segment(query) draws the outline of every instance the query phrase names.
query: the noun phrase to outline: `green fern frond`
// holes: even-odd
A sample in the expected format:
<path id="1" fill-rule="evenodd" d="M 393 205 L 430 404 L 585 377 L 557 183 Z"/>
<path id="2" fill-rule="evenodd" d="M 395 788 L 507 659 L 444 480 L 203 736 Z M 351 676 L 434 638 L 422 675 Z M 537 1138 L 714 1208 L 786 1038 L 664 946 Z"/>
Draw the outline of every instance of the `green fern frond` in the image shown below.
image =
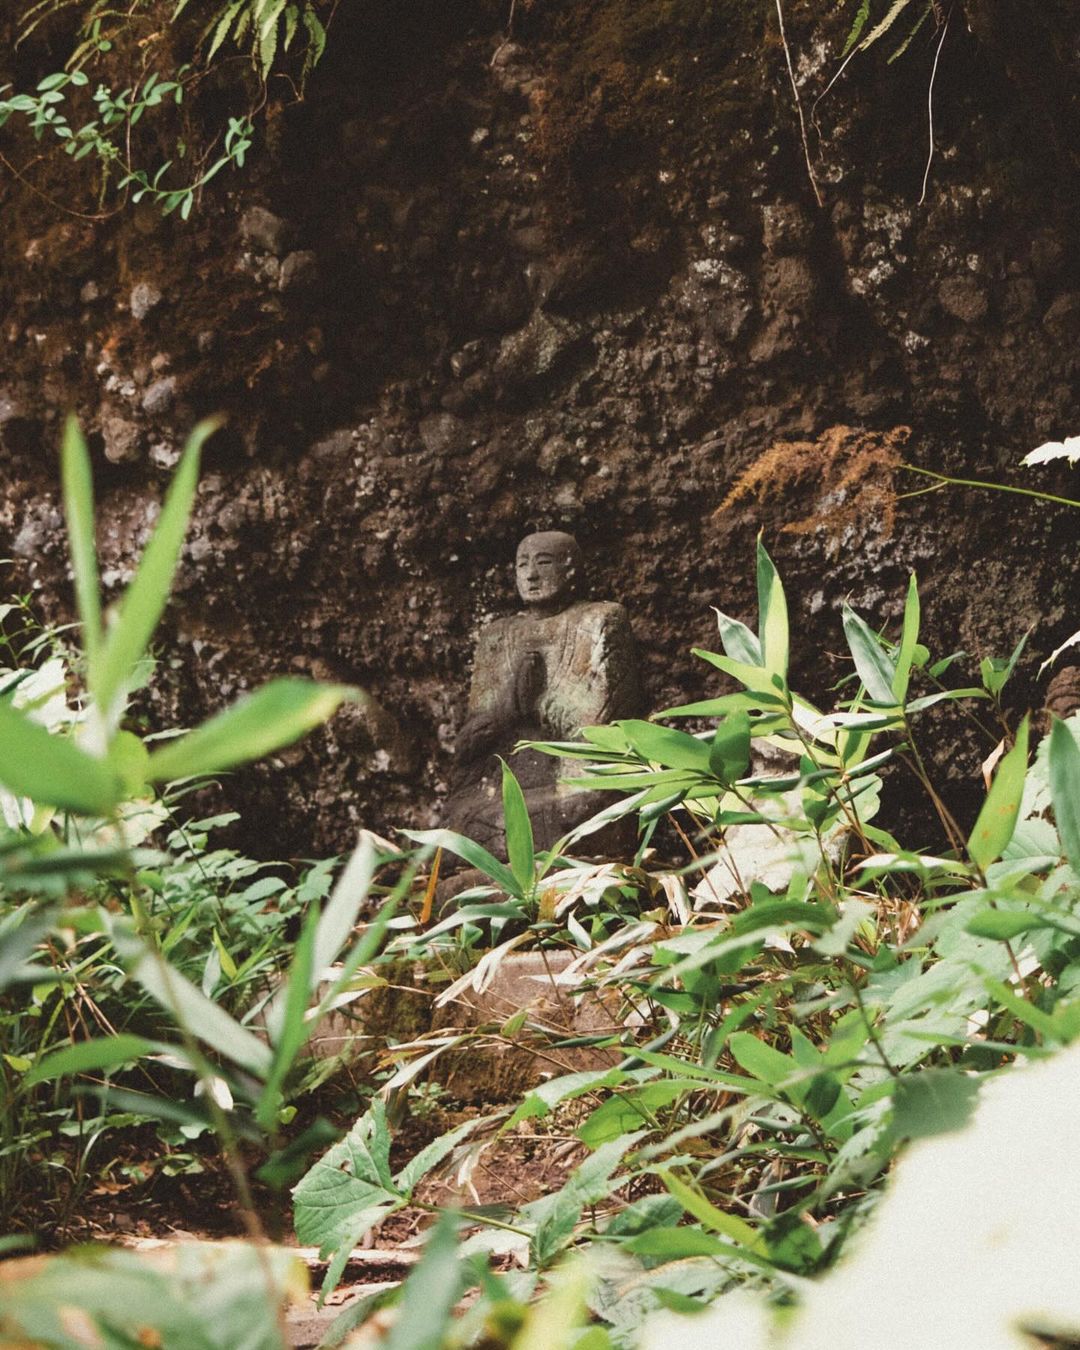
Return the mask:
<path id="1" fill-rule="evenodd" d="M 884 17 L 862 40 L 859 44 L 860 49 L 864 50 L 874 44 L 889 32 L 905 10 L 909 7 L 913 0 L 893 0 L 893 3 Z"/>
<path id="2" fill-rule="evenodd" d="M 870 17 L 870 8 L 871 0 L 862 0 L 844 45 L 841 55 L 845 58 L 858 42 Z"/>
<path id="3" fill-rule="evenodd" d="M 207 64 L 211 63 L 219 49 L 228 36 L 235 19 L 245 4 L 245 0 L 233 0 L 221 13 L 215 24 L 212 40 L 207 51 L 206 60 Z"/>
<path id="4" fill-rule="evenodd" d="M 926 0 L 925 6 L 908 34 L 888 59 L 889 65 L 900 58 L 907 50 L 914 39 L 934 10 L 933 0 Z"/>

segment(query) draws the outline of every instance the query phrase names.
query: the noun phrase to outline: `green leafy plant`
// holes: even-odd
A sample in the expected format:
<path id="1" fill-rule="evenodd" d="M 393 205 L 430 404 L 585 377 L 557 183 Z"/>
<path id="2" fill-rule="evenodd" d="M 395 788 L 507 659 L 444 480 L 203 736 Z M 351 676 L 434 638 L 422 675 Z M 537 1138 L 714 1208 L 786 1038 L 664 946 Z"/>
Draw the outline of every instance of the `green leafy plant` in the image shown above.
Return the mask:
<path id="1" fill-rule="evenodd" d="M 1080 1037 L 1080 716 L 1055 724 L 1033 751 L 1027 720 L 1009 727 L 1004 692 L 1024 656 L 1023 637 L 1008 657 L 985 659 L 969 687 L 943 683 L 963 653 L 935 659 L 923 640 L 918 586 L 911 578 L 896 631 L 881 631 L 849 605 L 839 614 L 853 667 L 838 708 L 827 712 L 792 689 L 790 609 L 778 571 L 759 541 L 757 627 L 719 614 L 721 649 L 701 657 L 738 688 L 695 704 L 592 729 L 547 751 L 587 762 L 574 782 L 622 794 L 603 815 L 637 814 L 642 845 L 634 858 L 606 864 L 574 862 L 571 840 L 538 852 L 513 771 L 504 770 L 507 862 L 446 831 L 414 835 L 421 852 L 389 858 L 400 874 L 389 899 L 414 911 L 354 929 L 384 852 L 369 838 L 330 889 L 330 863 L 292 885 L 205 841 L 213 823 L 173 831 L 166 856 L 142 859 L 143 911 L 130 917 L 88 895 L 64 908 L 69 957 L 46 948 L 59 923 L 47 907 L 21 904 L 0 915 L 0 978 L 38 992 L 44 1054 L 14 1039 L 6 1069 L 22 1093 L 98 1073 L 111 1111 L 133 1110 L 130 1066 L 199 1077 L 200 1100 L 139 1103 L 218 1132 L 233 1159 L 235 1136 L 276 1147 L 279 1177 L 317 1145 L 287 1138 L 297 1059 L 309 1030 L 367 964 L 409 956 L 452 1003 L 444 958 L 495 943 L 461 980 L 480 981 L 511 949 L 558 942 L 573 953 L 558 979 L 566 991 L 598 990 L 630 1014 L 601 1037 L 615 1062 L 541 1080 L 517 1101 L 455 1122 L 431 1143 L 393 1164 L 392 1101 L 434 1067 L 447 1045 L 478 1044 L 485 1032 L 440 1030 L 401 1046 L 385 1031 L 392 1076 L 346 1135 L 311 1166 L 292 1191 L 297 1235 L 328 1260 L 324 1295 L 339 1281 L 351 1252 L 378 1224 L 405 1210 L 434 1219 L 421 1260 L 403 1284 L 353 1305 L 328 1341 L 340 1340 L 377 1310 L 388 1346 L 621 1349 L 690 1332 L 672 1317 L 711 1309 L 734 1344 L 729 1317 L 746 1308 L 772 1334 L 760 1297 L 803 1306 L 808 1326 L 837 1289 L 880 1216 L 889 1246 L 889 1174 L 942 1147 L 960 1170 L 980 1159 L 972 1194 L 990 1196 L 1016 1145 L 1016 1123 L 993 1103 L 1024 1101 L 1029 1082 L 1059 1094 Z M 86 508 L 70 526 L 82 616 L 91 615 L 86 706 L 45 736 L 108 768 L 122 730 L 124 694 L 153 624 L 136 579 L 116 619 L 138 625 L 112 656 L 91 571 L 93 533 Z M 961 822 L 945 806 L 920 741 L 925 713 L 944 702 L 1006 722 L 1001 752 L 979 811 Z M 538 1199 L 440 1213 L 423 1184 L 451 1160 L 466 1177 L 480 1158 L 546 1136 L 572 1146 L 562 1179 Z M 73 996 L 81 942 L 104 953 L 158 1021 L 66 1044 L 55 1006 Z M 61 865 L 129 886 L 140 881 L 128 849 L 40 852 L 42 838 L 62 840 L 63 819 L 52 788 L 44 816 L 35 807 L 0 866 Z M 269 744 L 261 720 L 237 710 L 156 751 L 176 773 Z M 880 823 L 878 777 L 897 768 L 911 774 L 938 812 L 940 840 L 913 848 Z M 486 883 L 431 923 L 432 880 L 417 871 L 441 847 L 476 865 Z M 268 939 L 300 920 L 286 978 L 264 1003 L 266 1039 L 252 1035 L 242 991 L 257 986 Z M 1022 1314 L 1033 1331 L 1072 1328 L 1057 1302 L 1031 1311 L 1006 1278 L 981 1327 Z M 685 866 L 655 856 L 645 847 L 666 818 L 687 851 Z M 75 1304 L 99 1319 L 115 1274 L 102 1266 L 100 1287 L 75 1283 Z M 1054 1170 L 1072 1163 L 1029 1153 L 1025 1183 L 1052 1197 Z M 77 500 L 87 465 L 75 454 L 66 470 Z M 22 722 L 47 690 L 23 683 Z M 1023 1240 L 1012 1242 L 1010 1264 L 1035 1269 Z M 512 1041 L 528 1023 L 523 1009 L 498 1034 Z M 505 1274 L 490 1269 L 491 1252 L 512 1260 Z M 150 572 L 164 575 L 176 536 Z M 972 1147 L 950 1150 L 988 1120 Z M 31 1297 L 21 1315 L 44 1318 Z"/>
<path id="2" fill-rule="evenodd" d="M 321 15 L 327 7 L 317 0 L 227 0 L 216 7 L 203 31 L 204 61 L 208 66 L 226 43 L 248 50 L 264 82 L 269 77 L 280 54 L 288 53 L 299 35 L 302 35 L 303 62 L 301 84 L 323 55 L 327 40 L 327 33 Z M 174 20 L 188 11 L 191 0 L 178 0 L 174 10 Z"/>
<path id="3" fill-rule="evenodd" d="M 937 0 L 883 0 L 877 7 L 869 0 L 859 0 L 858 7 L 844 44 L 842 55 L 846 57 L 858 51 L 866 50 L 888 36 L 902 20 L 907 27 L 899 46 L 890 54 L 889 61 L 896 60 L 908 47 L 918 32 L 930 17 L 936 15 L 938 9 Z"/>
<path id="4" fill-rule="evenodd" d="M 82 639 L 86 699 L 76 712 L 41 720 L 64 699 L 63 670 L 43 673 L 61 684 L 36 696 L 32 678 L 11 678 L 0 695 L 0 780 L 19 824 L 1 840 L 0 991 L 5 1086 L 0 1163 L 11 1169 L 41 1135 L 33 1104 L 41 1087 L 73 1074 L 111 1077 L 134 1063 L 162 1061 L 200 1077 L 204 1101 L 180 1106 L 161 1095 L 105 1090 L 112 1104 L 187 1125 L 222 1124 L 238 1099 L 248 1107 L 238 1118 L 240 1130 L 273 1133 L 283 1109 L 286 1079 L 324 1005 L 325 972 L 345 945 L 369 890 L 378 857 L 370 840 L 361 846 L 319 914 L 314 905 L 307 911 L 286 982 L 266 1013 L 270 1040 L 260 1039 L 213 1000 L 217 980 L 206 966 L 200 988 L 166 958 L 185 930 L 171 927 L 153 871 L 168 859 L 133 847 L 133 803 L 145 814 L 154 784 L 212 774 L 289 744 L 333 713 L 352 689 L 288 678 L 274 681 L 203 725 L 152 749 L 123 725 L 129 694 L 143 679 L 146 652 L 166 603 L 195 493 L 200 449 L 217 424 L 203 422 L 190 439 L 134 577 L 106 623 L 97 576 L 91 462 L 74 420 L 67 425 L 62 454 L 64 500 Z M 64 1015 L 76 996 L 105 1028 L 115 1027 L 88 989 L 124 978 L 165 1011 L 161 1028 L 135 1003 L 128 1006 L 134 1025 L 123 1034 L 95 1036 Z M 326 1000 L 336 998 L 380 943 L 388 912 L 351 949 L 327 987 Z M 47 898 L 80 884 L 89 889 L 88 902 L 53 908 Z M 219 972 L 225 960 L 238 981 L 242 973 L 218 935 L 214 950 Z M 42 892 L 47 902 L 19 899 L 19 892 Z M 122 896 L 128 913 L 116 913 L 115 896 Z"/>
<path id="5" fill-rule="evenodd" d="M 32 92 L 0 88 L 0 127 L 14 118 L 23 121 L 36 140 L 56 138 L 73 161 L 92 160 L 99 170 L 99 202 L 111 191 L 133 202 L 153 201 L 166 215 L 176 210 L 186 220 L 205 187 L 226 167 L 242 168 L 254 140 L 257 111 L 265 102 L 265 82 L 281 68 L 301 97 L 306 80 L 326 49 L 326 5 L 318 0 L 227 0 L 199 17 L 201 35 L 194 38 L 194 59 L 153 69 L 153 54 L 166 49 L 159 6 L 140 0 L 119 9 L 105 0 L 38 0 L 24 11 L 20 42 L 58 14 L 77 13 L 76 41 L 64 68 L 42 77 Z M 165 115 L 185 102 L 223 50 L 236 46 L 250 55 L 257 87 L 241 110 L 227 115 L 219 128 L 210 131 L 201 150 L 194 149 L 192 120 L 181 130 Z M 107 79 L 91 82 L 94 69 L 114 66 L 118 52 L 139 52 L 139 78 L 126 86 Z M 158 122 L 153 150 L 138 139 L 137 129 L 146 115 Z M 145 161 L 165 137 L 173 148 L 168 158 L 150 168 Z M 174 0 L 170 24 L 182 24 L 189 16 L 189 0 Z M 285 68 L 294 49 L 300 52 L 297 71 Z M 195 166 L 184 175 L 185 161 Z"/>
<path id="6" fill-rule="evenodd" d="M 982 684 L 946 689 L 939 682 L 957 657 L 935 661 L 920 640 L 920 604 L 912 579 L 897 637 L 882 636 L 849 606 L 841 617 L 859 687 L 836 712 L 825 713 L 789 689 L 789 608 L 776 569 L 758 544 L 758 630 L 720 614 L 723 653 L 701 653 L 742 690 L 657 716 L 718 720 L 712 730 L 691 733 L 643 720 L 586 729 L 584 741 L 541 747 L 592 766 L 574 782 L 621 791 L 647 834 L 662 814 L 680 813 L 695 854 L 687 871 L 700 879 L 680 914 L 629 914 L 612 940 L 581 940 L 578 980 L 621 995 L 639 1016 L 622 1034 L 623 1062 L 612 1068 L 566 1074 L 537 1086 L 509 1115 L 490 1119 L 503 1141 L 524 1123 L 571 1130 L 589 1154 L 558 1191 L 499 1218 L 538 1280 L 575 1248 L 589 1251 L 577 1302 L 562 1327 L 567 1344 L 636 1345 L 642 1321 L 666 1308 L 686 1312 L 739 1287 L 794 1291 L 834 1263 L 874 1210 L 891 1166 L 911 1141 L 962 1129 L 989 1085 L 1020 1062 L 1041 1060 L 1080 1036 L 1080 925 L 1076 920 L 1080 719 L 1056 726 L 1031 761 L 1026 721 L 1012 735 L 975 822 L 964 829 L 944 807 L 916 740 L 920 714 L 940 703 L 984 705 L 998 699 L 1024 649 L 981 665 Z M 371 1219 L 372 1176 L 355 1196 L 342 1157 L 331 1152 L 295 1193 L 304 1225 L 332 1217 L 331 1228 L 302 1230 L 341 1251 Z M 906 764 L 939 809 L 944 846 L 937 852 L 906 848 L 876 821 L 876 771 L 893 761 Z M 474 1269 L 481 1296 L 468 1325 L 490 1324 L 496 1300 L 503 1300 L 505 1343 L 546 1313 L 487 1285 Z M 744 867 L 746 828 L 779 838 L 789 866 L 766 883 Z M 528 897 L 527 874 L 481 859 L 489 879 L 520 904 Z M 375 1209 L 416 1202 L 404 1187 L 383 1178 Z M 757 746 L 785 757 L 770 772 L 752 767 Z M 727 857 L 731 885 L 706 884 Z M 323 1181 L 343 1204 L 322 1207 Z M 365 1141 L 375 1128 L 370 1118 L 356 1128 Z M 467 1221 L 483 1230 L 488 1217 L 477 1211 Z M 632 1307 L 614 1292 L 636 1289 Z M 466 850 L 444 837 L 424 842 Z"/>

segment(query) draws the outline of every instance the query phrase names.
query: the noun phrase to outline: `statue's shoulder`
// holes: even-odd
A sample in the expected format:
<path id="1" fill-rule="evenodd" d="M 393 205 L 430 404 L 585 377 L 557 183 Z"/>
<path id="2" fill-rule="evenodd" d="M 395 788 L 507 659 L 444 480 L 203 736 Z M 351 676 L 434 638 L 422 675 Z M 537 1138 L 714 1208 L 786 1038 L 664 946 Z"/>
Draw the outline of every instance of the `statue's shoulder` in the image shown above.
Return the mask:
<path id="1" fill-rule="evenodd" d="M 477 651 L 487 651 L 497 649 L 503 645 L 514 626 L 518 615 L 505 615 L 493 619 L 482 626 L 477 636 Z"/>
<path id="2" fill-rule="evenodd" d="M 596 632 L 609 631 L 625 627 L 629 629 L 629 618 L 625 607 L 618 602 L 606 601 L 581 601 L 572 606 L 570 612 L 576 625 Z"/>

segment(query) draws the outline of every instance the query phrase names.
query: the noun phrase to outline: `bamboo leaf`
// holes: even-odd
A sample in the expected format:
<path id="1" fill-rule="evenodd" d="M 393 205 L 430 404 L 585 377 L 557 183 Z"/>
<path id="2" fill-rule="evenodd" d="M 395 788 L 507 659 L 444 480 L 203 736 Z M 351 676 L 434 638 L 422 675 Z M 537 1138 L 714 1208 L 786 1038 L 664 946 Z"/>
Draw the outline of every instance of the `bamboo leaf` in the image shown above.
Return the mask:
<path id="1" fill-rule="evenodd" d="M 669 1171 L 659 1170 L 658 1176 L 666 1188 L 682 1205 L 684 1209 L 706 1227 L 725 1236 L 738 1245 L 758 1254 L 764 1254 L 767 1248 L 763 1238 L 746 1222 L 717 1208 L 700 1193 Z"/>
<path id="2" fill-rule="evenodd" d="M 399 1303 L 399 1312 L 384 1343 L 384 1350 L 441 1350 L 448 1327 L 452 1324 L 453 1309 L 462 1291 L 465 1274 L 459 1259 L 457 1235 L 458 1219 L 449 1211 L 441 1214 L 426 1242 L 421 1260 L 405 1282 Z"/>
<path id="3" fill-rule="evenodd" d="M 913 572 L 910 577 L 905 604 L 901 639 L 897 655 L 895 672 L 891 682 L 892 694 L 898 704 L 903 704 L 907 694 L 919 635 L 921 612 L 916 576 Z"/>
<path id="4" fill-rule="evenodd" d="M 218 419 L 208 419 L 198 425 L 189 438 L 178 469 L 167 494 L 155 531 L 141 559 L 137 573 L 121 602 L 116 620 L 106 637 L 100 658 L 89 670 L 89 685 L 107 725 L 115 725 L 134 668 L 144 654 L 167 601 L 195 493 L 202 445 L 221 424 Z"/>
<path id="5" fill-rule="evenodd" d="M 627 718 L 617 724 L 632 748 L 645 759 L 669 769 L 709 771 L 710 749 L 709 744 L 686 733 L 641 720 Z"/>
<path id="6" fill-rule="evenodd" d="M 271 1067 L 257 1104 L 256 1119 L 262 1129 L 269 1130 L 273 1125 L 280 1103 L 281 1087 L 297 1055 L 313 1029 L 313 1025 L 305 1020 L 311 989 L 314 966 L 313 958 L 318 920 L 317 912 L 313 908 L 307 915 L 295 948 L 277 1026 L 273 1029 L 274 1055 Z"/>
<path id="7" fill-rule="evenodd" d="M 415 842 L 449 851 L 481 871 L 510 896 L 520 899 L 524 896 L 512 871 L 481 845 L 453 831 L 441 829 L 422 831 L 404 831 L 405 835 Z"/>
<path id="8" fill-rule="evenodd" d="M 135 962 L 130 973 L 154 998 L 170 1011 L 180 1025 L 198 1039 L 203 1041 L 235 1064 L 247 1070 L 261 1079 L 271 1070 L 272 1054 L 267 1044 L 248 1031 L 202 993 L 155 951 L 146 950 Z"/>
<path id="9" fill-rule="evenodd" d="M 322 978 L 324 970 L 333 963 L 353 930 L 362 906 L 368 898 L 378 860 L 374 845 L 369 835 L 364 834 L 335 885 L 320 917 L 314 941 L 314 964 L 313 983 Z"/>
<path id="10" fill-rule="evenodd" d="M 102 622 L 94 527 L 94 501 L 91 460 L 77 419 L 72 415 L 66 420 L 62 450 L 62 489 L 70 552 L 75 584 L 77 608 L 82 624 L 83 646 L 90 666 L 97 662 L 102 640 Z"/>
<path id="11" fill-rule="evenodd" d="M 845 634 L 858 674 L 870 697 L 874 702 L 890 706 L 896 703 L 893 691 L 893 685 L 898 670 L 883 648 L 877 636 L 861 617 L 845 603 L 843 607 L 843 625 Z"/>
<path id="12" fill-rule="evenodd" d="M 150 756 L 149 775 L 152 781 L 171 781 L 200 774 L 215 773 L 267 755 L 288 745 L 331 717 L 343 701 L 357 697 L 359 692 L 348 686 L 324 684 L 288 677 L 272 681 L 183 737 L 170 743 Z"/>
<path id="13" fill-rule="evenodd" d="M 1064 722 L 1055 719 L 1051 732 L 1049 755 L 1050 788 L 1056 823 L 1064 851 L 1074 872 L 1080 875 L 1080 747 L 1070 729 Z"/>
<path id="14" fill-rule="evenodd" d="M 753 666 L 759 667 L 763 665 L 761 644 L 757 636 L 746 625 L 714 608 L 717 617 L 719 633 L 725 654 L 731 659 Z"/>
<path id="15" fill-rule="evenodd" d="M 521 892 L 528 892 L 534 886 L 535 858 L 533 830 L 523 792 L 516 778 L 504 761 L 502 767 L 502 792 L 507 853 L 511 870 Z"/>
<path id="16" fill-rule="evenodd" d="M 52 733 L 7 703 L 0 703 L 0 782 L 14 794 L 27 797 L 38 804 L 89 815 L 108 816 L 121 797 L 117 778 L 106 764 L 86 754 L 68 739 Z"/>
<path id="17" fill-rule="evenodd" d="M 24 1077 L 23 1082 L 27 1086 L 67 1075 L 95 1070 L 108 1070 L 152 1053 L 156 1047 L 152 1042 L 136 1035 L 122 1034 L 82 1042 L 67 1046 L 48 1055 L 37 1063 Z"/>
<path id="18" fill-rule="evenodd" d="M 777 571 L 759 536 L 757 542 L 757 555 L 756 574 L 759 610 L 759 628 L 762 663 L 771 676 L 778 676 L 786 682 L 789 660 L 789 624 L 786 597 Z"/>
<path id="19" fill-rule="evenodd" d="M 1011 839 L 1016 826 L 1027 769 L 1029 723 L 1026 716 L 1019 728 L 1015 746 L 1003 757 L 968 842 L 968 852 L 973 862 L 983 870 L 1001 856 Z"/>

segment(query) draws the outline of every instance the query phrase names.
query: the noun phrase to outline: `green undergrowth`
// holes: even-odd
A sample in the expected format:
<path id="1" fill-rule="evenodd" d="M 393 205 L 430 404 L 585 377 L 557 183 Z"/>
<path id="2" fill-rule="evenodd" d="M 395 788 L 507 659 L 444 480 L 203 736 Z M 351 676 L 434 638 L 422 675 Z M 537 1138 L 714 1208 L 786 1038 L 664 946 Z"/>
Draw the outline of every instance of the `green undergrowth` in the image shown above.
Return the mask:
<path id="1" fill-rule="evenodd" d="M 330 714 L 349 690 L 279 680 L 194 731 L 141 740 L 124 726 L 128 694 L 149 675 L 146 653 L 169 586 L 194 491 L 201 431 L 187 452 L 134 581 L 107 623 L 97 587 L 89 461 L 74 426 L 64 448 L 64 485 L 81 636 L 35 632 L 20 601 L 5 614 L 11 666 L 0 674 L 0 1026 L 3 1252 L 55 1242 L 94 1189 L 116 1183 L 133 1140 L 154 1129 L 159 1170 L 198 1188 L 208 1160 L 229 1174 L 248 1240 L 219 1250 L 192 1244 L 171 1257 L 179 1280 L 163 1298 L 161 1266 L 98 1246 L 2 1270 L 0 1332 L 38 1344 L 227 1345 L 256 1299 L 247 1345 L 285 1345 L 280 1307 L 306 1287 L 288 1253 L 267 1244 L 254 1182 L 289 1197 L 297 1239 L 324 1259 L 320 1298 L 334 1291 L 355 1251 L 399 1215 L 426 1228 L 423 1256 L 406 1280 L 353 1303 L 323 1344 L 337 1345 L 376 1315 L 389 1347 L 580 1348 L 663 1345 L 700 1327 L 743 1327 L 741 1345 L 813 1345 L 814 1317 L 830 1319 L 881 1242 L 933 1244 L 937 1201 L 986 1248 L 977 1276 L 965 1276 L 959 1246 L 939 1255 L 956 1300 L 976 1298 L 988 1327 L 1080 1332 L 1068 1279 L 1030 1274 L 1057 1270 L 1054 1216 L 1080 1188 L 1071 1151 L 1045 1147 L 1080 1032 L 1080 717 L 1058 722 L 1037 742 L 1028 719 L 1011 722 L 1003 696 L 1025 650 L 976 663 L 925 646 L 914 577 L 897 628 L 880 632 L 849 606 L 841 613 L 852 669 L 825 710 L 790 688 L 791 627 L 782 579 L 759 543 L 757 628 L 719 615 L 720 651 L 698 653 L 729 685 L 710 700 L 598 728 L 545 751 L 586 762 L 582 782 L 619 800 L 549 850 L 539 850 L 511 764 L 504 769 L 505 860 L 449 830 L 417 832 L 394 843 L 364 834 L 351 858 L 304 865 L 259 865 L 212 843 L 217 820 L 184 821 L 185 791 L 217 771 L 277 748 Z M 986 800 L 970 828 L 952 818 L 934 783 L 931 709 L 947 702 L 972 717 L 986 740 Z M 561 1003 L 601 1001 L 608 1021 L 590 1030 L 556 1023 L 541 1003 L 479 1004 L 521 953 L 538 952 Z M 445 1066 L 500 1053 L 534 1061 L 528 1087 L 455 1113 Z M 888 765 L 911 775 L 940 816 L 934 848 L 894 837 L 880 813 L 880 775 Z M 588 857 L 590 832 L 623 814 L 638 821 L 635 856 L 598 862 Z M 436 914 L 437 879 L 449 853 L 479 870 L 482 881 Z M 513 1159 L 546 1148 L 559 1160 L 533 1198 L 515 1194 Z M 685 843 L 685 865 L 664 863 L 652 846 L 662 821 Z M 967 1188 L 914 1182 L 936 1160 Z M 1019 1127 L 1027 1089 L 1050 1106 Z M 477 1182 L 506 1176 L 506 1191 L 481 1194 Z M 1036 1143 L 1010 1155 L 1017 1128 Z"/>

